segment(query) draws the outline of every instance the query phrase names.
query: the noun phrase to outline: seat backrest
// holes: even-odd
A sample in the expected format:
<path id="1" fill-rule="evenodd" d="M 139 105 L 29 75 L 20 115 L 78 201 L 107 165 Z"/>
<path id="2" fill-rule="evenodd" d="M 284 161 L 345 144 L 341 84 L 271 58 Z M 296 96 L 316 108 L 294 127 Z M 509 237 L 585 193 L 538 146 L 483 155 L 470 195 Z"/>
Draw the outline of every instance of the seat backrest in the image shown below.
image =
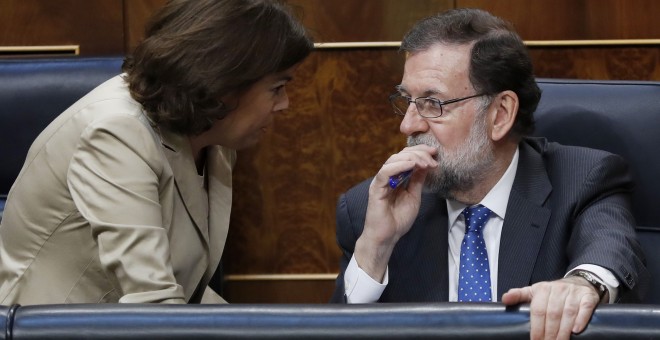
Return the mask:
<path id="1" fill-rule="evenodd" d="M 563 144 L 583 146 L 605 150 L 622 156 L 629 162 L 636 184 L 632 197 L 633 211 L 638 227 L 637 233 L 646 254 L 649 269 L 652 276 L 652 287 L 660 285 L 660 214 L 660 210 L 656 207 L 660 202 L 660 182 L 657 178 L 660 173 L 660 154 L 656 149 L 660 144 L 660 82 L 622 81 L 598 81 L 539 79 L 538 83 L 543 92 L 541 101 L 535 114 L 536 128 L 535 134 Z M 660 291 L 652 288 L 646 302 L 660 304 Z"/>
<path id="2" fill-rule="evenodd" d="M 0 60 L 0 153 L 2 161 L 0 168 L 0 195 L 6 195 L 23 165 L 29 147 L 37 136 L 53 119 L 86 93 L 104 81 L 120 73 L 122 57 L 71 58 Z"/>
<path id="3" fill-rule="evenodd" d="M 58 115 L 82 96 L 101 83 L 121 72 L 122 57 L 75 57 L 70 58 L 0 59 L 0 219 L 1 221 L 6 197 L 24 162 L 29 147 L 40 132 Z"/>

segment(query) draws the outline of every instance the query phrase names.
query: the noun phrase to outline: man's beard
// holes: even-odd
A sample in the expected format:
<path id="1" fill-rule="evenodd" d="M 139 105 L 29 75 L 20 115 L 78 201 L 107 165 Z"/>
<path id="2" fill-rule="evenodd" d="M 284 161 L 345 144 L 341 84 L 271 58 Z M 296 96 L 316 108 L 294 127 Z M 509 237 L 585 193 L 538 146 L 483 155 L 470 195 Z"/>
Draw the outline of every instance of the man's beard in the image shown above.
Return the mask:
<path id="1" fill-rule="evenodd" d="M 438 150 L 436 158 L 440 165 L 435 169 L 430 171 L 426 178 L 425 186 L 429 190 L 436 193 L 444 198 L 451 199 L 455 198 L 455 193 L 466 192 L 473 188 L 477 180 L 485 176 L 493 168 L 494 158 L 493 146 L 488 138 L 485 117 L 483 113 L 476 117 L 475 123 L 472 127 L 466 140 L 454 150 L 448 150 L 439 144 L 436 138 L 430 133 L 421 134 L 408 137 L 408 146 L 424 144 L 434 147 Z"/>

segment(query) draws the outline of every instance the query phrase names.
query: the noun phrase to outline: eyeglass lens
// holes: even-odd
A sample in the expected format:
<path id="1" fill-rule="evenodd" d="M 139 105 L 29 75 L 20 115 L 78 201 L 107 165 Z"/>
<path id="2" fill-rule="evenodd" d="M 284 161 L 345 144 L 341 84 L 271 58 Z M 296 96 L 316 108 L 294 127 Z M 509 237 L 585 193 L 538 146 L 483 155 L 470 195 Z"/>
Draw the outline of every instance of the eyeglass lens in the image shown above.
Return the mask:
<path id="1" fill-rule="evenodd" d="M 442 115 L 442 107 L 438 105 L 430 99 L 422 97 L 416 99 L 415 102 L 416 108 L 421 116 L 426 117 L 438 117 Z M 398 95 L 392 95 L 390 98 L 392 104 L 395 112 L 395 114 L 405 116 L 411 101 L 409 97 Z"/>

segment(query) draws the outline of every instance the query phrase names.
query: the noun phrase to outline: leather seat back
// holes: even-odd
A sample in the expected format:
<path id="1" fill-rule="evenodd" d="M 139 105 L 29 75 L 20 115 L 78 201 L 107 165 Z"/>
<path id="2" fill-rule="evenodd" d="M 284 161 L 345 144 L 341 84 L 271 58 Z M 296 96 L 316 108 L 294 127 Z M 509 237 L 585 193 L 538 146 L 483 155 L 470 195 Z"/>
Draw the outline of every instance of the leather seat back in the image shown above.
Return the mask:
<path id="1" fill-rule="evenodd" d="M 535 113 L 536 129 L 535 134 L 563 144 L 583 146 L 605 150 L 622 156 L 629 161 L 636 185 L 632 196 L 633 212 L 636 220 L 638 237 L 647 257 L 647 264 L 652 276 L 651 291 L 645 302 L 660 304 L 660 261 L 660 169 L 660 100 L 660 82 L 624 81 L 599 81 L 539 79 L 538 83 L 543 92 L 541 101 Z"/>

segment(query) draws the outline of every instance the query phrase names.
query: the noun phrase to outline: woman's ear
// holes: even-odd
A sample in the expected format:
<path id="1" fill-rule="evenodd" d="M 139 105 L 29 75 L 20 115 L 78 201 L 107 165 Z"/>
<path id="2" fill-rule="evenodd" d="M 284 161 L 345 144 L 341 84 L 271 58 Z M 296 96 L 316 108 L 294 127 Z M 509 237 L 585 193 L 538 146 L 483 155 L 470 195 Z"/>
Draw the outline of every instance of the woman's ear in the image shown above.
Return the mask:
<path id="1" fill-rule="evenodd" d="M 491 113 L 489 116 L 491 136 L 490 136 L 493 141 L 499 141 L 505 138 L 511 130 L 516 119 L 519 103 L 517 94 L 512 91 L 508 90 L 497 94 L 492 103 Z"/>

